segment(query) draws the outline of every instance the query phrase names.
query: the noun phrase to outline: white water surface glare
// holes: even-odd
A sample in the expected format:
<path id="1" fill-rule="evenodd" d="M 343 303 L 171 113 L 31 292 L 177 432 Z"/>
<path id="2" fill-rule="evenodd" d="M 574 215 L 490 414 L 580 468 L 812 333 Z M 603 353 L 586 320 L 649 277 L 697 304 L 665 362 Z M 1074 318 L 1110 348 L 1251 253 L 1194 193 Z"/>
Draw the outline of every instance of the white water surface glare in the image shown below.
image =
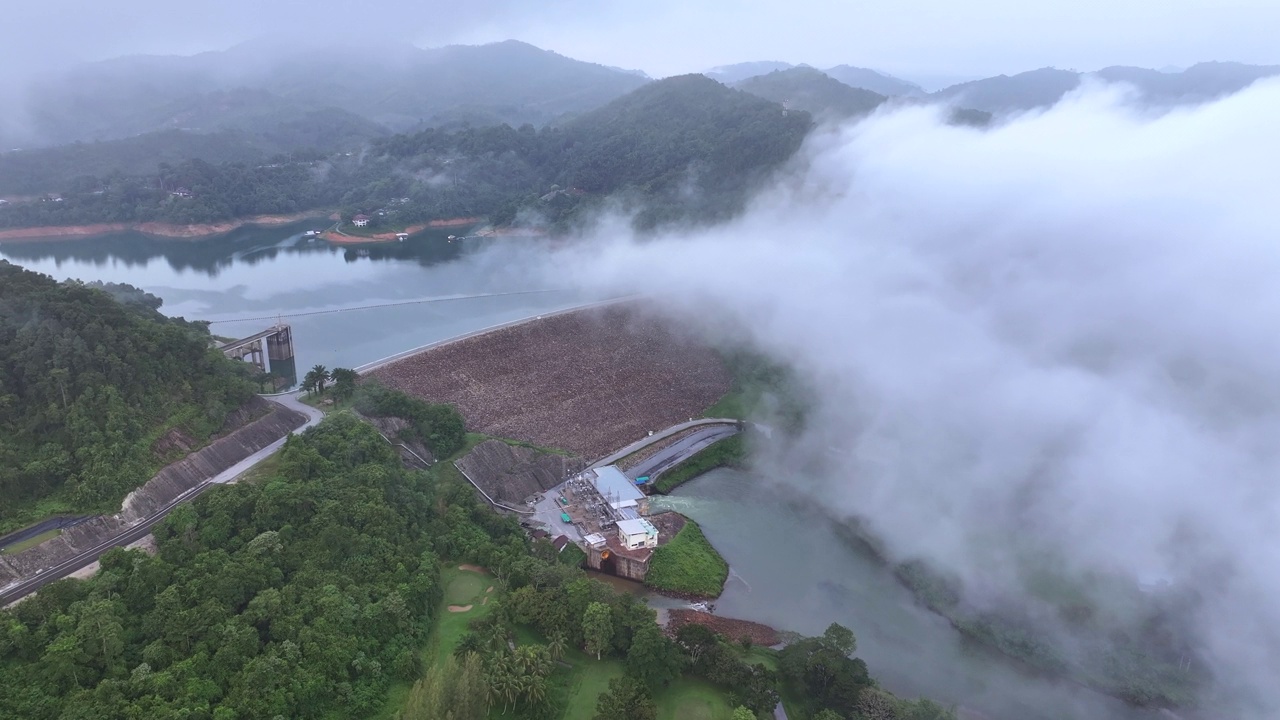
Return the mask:
<path id="1" fill-rule="evenodd" d="M 458 230 L 424 232 L 403 242 L 341 247 L 304 236 L 306 230 L 325 226 L 322 221 L 275 228 L 244 229 L 228 236 L 198 241 L 158 239 L 132 233 L 60 241 L 0 244 L 0 258 L 59 279 L 127 283 L 163 298 L 163 314 L 213 322 L 211 333 L 226 338 L 248 337 L 273 325 L 277 317 L 292 326 L 299 374 L 317 363 L 332 367 L 356 367 L 423 345 L 508 322 L 579 305 L 594 299 L 577 291 L 555 288 L 523 274 L 519 268 L 476 259 L 478 246 L 465 243 L 541 242 L 526 240 L 447 241 Z"/>

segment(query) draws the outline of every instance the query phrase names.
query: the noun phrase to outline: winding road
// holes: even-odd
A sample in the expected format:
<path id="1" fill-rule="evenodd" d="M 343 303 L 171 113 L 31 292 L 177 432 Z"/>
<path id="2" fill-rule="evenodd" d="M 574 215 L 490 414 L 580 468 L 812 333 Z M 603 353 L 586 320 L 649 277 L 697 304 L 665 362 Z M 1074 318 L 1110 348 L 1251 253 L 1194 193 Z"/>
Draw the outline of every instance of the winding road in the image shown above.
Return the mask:
<path id="1" fill-rule="evenodd" d="M 232 481 L 269 457 L 281 448 L 287 438 L 282 438 L 176 498 L 148 518 L 118 535 L 38 573 L 32 578 L 15 582 L 0 590 L 0 607 L 4 607 L 52 582 L 65 577 L 97 560 L 110 549 L 127 545 L 149 534 L 152 527 L 181 503 L 192 500 L 214 485 L 224 484 Z M 485 333 L 494 330 L 564 313 L 631 300 L 635 296 L 627 296 L 573 307 L 484 328 L 410 350 L 361 366 L 357 370 L 363 373 L 428 349 Z M 270 400 L 307 416 L 307 421 L 291 432 L 297 434 L 319 423 L 325 415 L 322 411 L 300 401 L 300 390 L 286 393 L 263 396 Z"/>
<path id="2" fill-rule="evenodd" d="M 185 492 L 161 508 L 151 516 L 123 532 L 47 569 L 40 571 L 32 578 L 14 583 L 0 591 L 0 608 L 40 589 L 49 583 L 63 578 L 96 561 L 110 549 L 127 545 L 140 539 L 151 532 L 151 528 L 181 503 L 192 500 L 214 485 L 230 482 L 264 460 L 282 447 L 287 438 L 281 438 L 192 489 Z M 305 415 L 308 421 L 291 432 L 299 433 L 319 423 L 323 418 L 323 412 L 300 401 L 298 392 L 268 398 L 275 402 Z"/>

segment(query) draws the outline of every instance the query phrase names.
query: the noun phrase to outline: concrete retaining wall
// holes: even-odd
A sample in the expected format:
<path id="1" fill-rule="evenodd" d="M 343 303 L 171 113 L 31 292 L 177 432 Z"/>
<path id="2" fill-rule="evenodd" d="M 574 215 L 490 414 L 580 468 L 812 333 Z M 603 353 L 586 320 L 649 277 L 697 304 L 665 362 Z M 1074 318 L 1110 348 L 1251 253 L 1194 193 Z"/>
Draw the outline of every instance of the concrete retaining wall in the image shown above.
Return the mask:
<path id="1" fill-rule="evenodd" d="M 307 420 L 301 413 L 270 403 L 267 414 L 216 440 L 204 448 L 164 468 L 143 486 L 126 497 L 120 513 L 112 516 L 99 516 L 63 531 L 59 536 L 15 555 L 0 555 L 0 586 L 34 576 L 38 571 L 68 559 L 113 537 L 144 520 L 185 493 L 288 434 Z M 254 409 L 246 406 L 246 415 L 258 414 Z M 248 405 L 267 402 L 257 398 Z"/>

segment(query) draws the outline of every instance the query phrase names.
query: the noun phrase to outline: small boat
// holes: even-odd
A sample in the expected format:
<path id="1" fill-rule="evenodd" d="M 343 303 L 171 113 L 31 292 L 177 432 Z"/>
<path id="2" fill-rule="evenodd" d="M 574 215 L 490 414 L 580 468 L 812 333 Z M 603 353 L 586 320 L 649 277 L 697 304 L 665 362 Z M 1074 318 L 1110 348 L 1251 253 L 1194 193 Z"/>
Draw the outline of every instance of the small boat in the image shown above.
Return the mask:
<path id="1" fill-rule="evenodd" d="M 304 237 L 309 238 L 314 238 L 320 236 L 321 232 L 316 230 L 309 230 L 304 232 Z"/>

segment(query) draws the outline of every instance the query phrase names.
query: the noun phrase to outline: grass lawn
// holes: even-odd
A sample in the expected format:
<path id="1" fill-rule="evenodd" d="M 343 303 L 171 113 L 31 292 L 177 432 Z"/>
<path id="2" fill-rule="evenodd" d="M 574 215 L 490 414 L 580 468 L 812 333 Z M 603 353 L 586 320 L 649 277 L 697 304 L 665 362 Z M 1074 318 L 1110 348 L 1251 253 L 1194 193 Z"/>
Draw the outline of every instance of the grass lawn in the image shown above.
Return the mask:
<path id="1" fill-rule="evenodd" d="M 56 528 L 44 532 L 22 541 L 8 546 L 0 550 L 0 554 L 15 554 L 51 539 L 57 536 L 61 533 L 61 529 Z"/>
<path id="2" fill-rule="evenodd" d="M 321 394 L 306 392 L 300 393 L 298 398 L 300 402 L 319 409 L 328 414 L 349 409 L 354 406 L 354 397 L 341 400 L 334 397 L 331 392 L 326 391 L 325 393 Z M 326 404 L 325 401 L 332 401 L 332 404 Z"/>
<path id="3" fill-rule="evenodd" d="M 249 470 L 239 476 L 236 480 L 237 483 L 249 483 L 254 484 L 266 481 L 276 475 L 280 460 L 280 452 L 277 451 L 261 462 Z"/>
<path id="4" fill-rule="evenodd" d="M 645 581 L 646 585 L 661 589 L 710 597 L 719 597 L 728 575 L 728 564 L 709 542 L 694 521 L 689 520 L 672 540 L 654 551 Z"/>
<path id="5" fill-rule="evenodd" d="M 758 389 L 733 389 L 704 411 L 703 416 L 709 418 L 721 418 L 746 419 L 754 407 L 759 403 L 760 393 Z"/>
<path id="6" fill-rule="evenodd" d="M 569 693 L 563 720 L 592 720 L 595 714 L 598 696 L 608 691 L 608 684 L 611 679 L 622 676 L 624 671 L 622 661 L 609 659 L 599 661 L 575 650 L 566 654 L 565 660 L 574 666 L 570 672 L 569 685 Z"/>
<path id="7" fill-rule="evenodd" d="M 777 651 L 766 647 L 754 646 L 748 651 L 741 654 L 742 659 L 746 662 L 750 664 L 760 665 L 770 670 L 776 671 L 778 667 Z"/>
<path id="8" fill-rule="evenodd" d="M 733 711 L 723 690 L 701 679 L 685 677 L 681 677 L 666 688 L 657 693 L 655 699 L 658 720 L 730 720 Z"/>

